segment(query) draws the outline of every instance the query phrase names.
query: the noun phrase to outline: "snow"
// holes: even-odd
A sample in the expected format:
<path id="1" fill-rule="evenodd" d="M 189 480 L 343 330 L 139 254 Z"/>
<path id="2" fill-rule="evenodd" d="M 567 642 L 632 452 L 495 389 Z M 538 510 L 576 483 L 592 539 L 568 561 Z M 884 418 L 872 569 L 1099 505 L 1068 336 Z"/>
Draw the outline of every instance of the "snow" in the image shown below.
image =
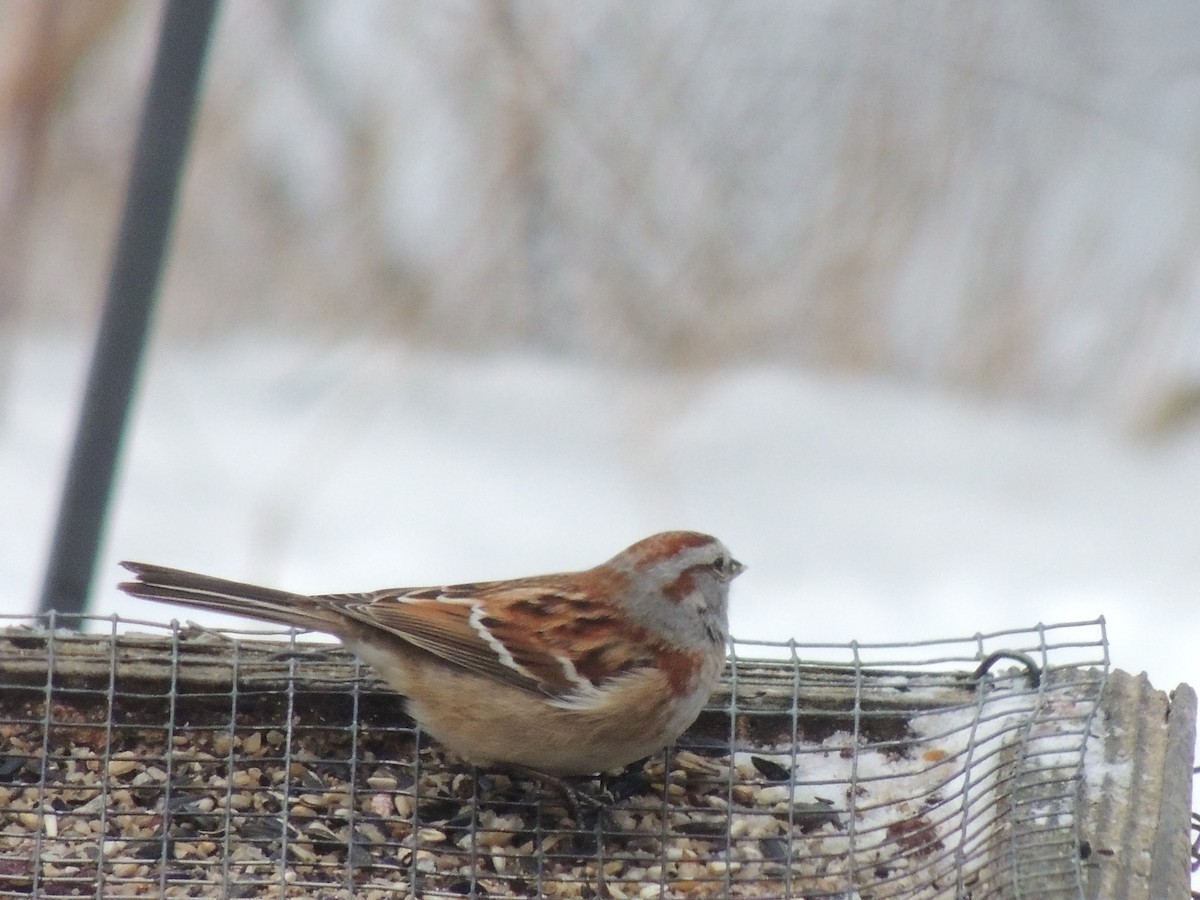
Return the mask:
<path id="1" fill-rule="evenodd" d="M 134 601 L 116 591 L 120 559 L 151 561 L 311 592 L 507 577 L 593 565 L 654 530 L 683 527 L 714 532 L 750 567 L 733 588 L 732 625 L 737 638 L 813 642 L 920 640 L 1106 616 L 1115 667 L 1147 672 L 1159 688 L 1199 682 L 1194 650 L 1200 619 L 1196 510 L 1200 505 L 1200 433 L 1140 445 L 1083 418 L 1075 421 L 884 381 L 835 377 L 777 367 L 744 367 L 687 376 L 625 371 L 535 357 L 462 358 L 382 340 L 308 342 L 252 334 L 238 341 L 156 344 L 147 363 L 94 592 L 92 611 L 155 621 L 176 617 L 214 624 L 233 621 Z M 6 540 L 0 543 L 0 584 L 14 614 L 34 610 L 89 349 L 84 339 L 26 333 L 15 340 L 0 416 L 0 486 Z"/>
<path id="2" fill-rule="evenodd" d="M 1065 669 L 1040 692 L 1029 690 L 1024 681 L 998 682 L 978 693 L 957 691 L 914 668 L 912 674 L 938 701 L 926 709 L 883 700 L 872 677 L 864 689 L 875 709 L 907 710 L 908 735 L 896 741 L 838 730 L 816 745 L 803 740 L 781 752 L 736 752 L 733 761 L 742 781 L 754 780 L 754 757 L 766 758 L 792 775 L 788 782 L 754 789 L 754 806 L 771 808 L 776 815 L 793 809 L 798 822 L 810 816 L 805 838 L 797 838 L 796 856 L 804 861 L 822 860 L 821 870 L 833 874 L 842 865 L 874 874 L 876 889 L 886 887 L 887 896 L 940 896 L 960 877 L 969 885 L 985 878 L 986 845 L 1002 818 L 1016 840 L 1069 853 L 1076 794 L 1073 786 L 1089 736 L 1089 724 L 1096 713 L 1100 682 L 1086 677 L 1075 680 Z"/>

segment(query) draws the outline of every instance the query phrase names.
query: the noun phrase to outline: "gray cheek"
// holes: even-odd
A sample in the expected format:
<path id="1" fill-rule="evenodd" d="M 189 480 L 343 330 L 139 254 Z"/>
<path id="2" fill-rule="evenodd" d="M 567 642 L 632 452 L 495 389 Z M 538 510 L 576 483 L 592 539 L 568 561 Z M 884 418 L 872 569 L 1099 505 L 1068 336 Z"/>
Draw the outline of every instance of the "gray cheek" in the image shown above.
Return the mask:
<path id="1" fill-rule="evenodd" d="M 693 585 L 693 590 L 679 600 L 677 605 L 663 602 L 657 586 L 647 587 L 642 602 L 631 603 L 626 609 L 637 623 L 650 628 L 653 633 L 662 635 L 684 646 L 700 649 L 710 647 L 714 641 L 724 643 L 727 637 L 726 595 L 727 585 L 713 578 L 700 576 Z"/>
<path id="2" fill-rule="evenodd" d="M 727 586 L 712 580 L 705 580 L 692 595 L 687 598 L 692 619 L 697 625 L 697 637 L 705 641 L 715 641 L 725 642 L 728 633 L 727 612 Z"/>
<path id="3" fill-rule="evenodd" d="M 704 610 L 707 614 L 723 619 L 726 613 L 728 590 L 728 583 L 709 577 L 702 578 L 697 586 L 698 593 L 702 595 Z"/>
<path id="4" fill-rule="evenodd" d="M 706 598 L 700 591 L 696 590 L 684 597 L 676 609 L 676 621 L 681 632 L 680 636 L 686 644 L 698 647 L 710 639 L 711 627 L 713 616 Z"/>

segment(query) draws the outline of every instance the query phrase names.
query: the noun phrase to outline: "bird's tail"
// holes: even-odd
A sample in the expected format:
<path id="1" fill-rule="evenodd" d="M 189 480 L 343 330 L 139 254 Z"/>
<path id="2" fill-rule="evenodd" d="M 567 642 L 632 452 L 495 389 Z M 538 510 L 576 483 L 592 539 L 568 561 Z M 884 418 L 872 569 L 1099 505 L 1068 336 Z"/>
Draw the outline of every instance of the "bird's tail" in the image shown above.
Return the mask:
<path id="1" fill-rule="evenodd" d="M 242 616 L 306 630 L 331 631 L 342 618 L 337 610 L 309 596 L 237 582 L 162 566 L 127 561 L 120 564 L 134 574 L 137 580 L 121 583 L 118 588 L 135 597 Z"/>

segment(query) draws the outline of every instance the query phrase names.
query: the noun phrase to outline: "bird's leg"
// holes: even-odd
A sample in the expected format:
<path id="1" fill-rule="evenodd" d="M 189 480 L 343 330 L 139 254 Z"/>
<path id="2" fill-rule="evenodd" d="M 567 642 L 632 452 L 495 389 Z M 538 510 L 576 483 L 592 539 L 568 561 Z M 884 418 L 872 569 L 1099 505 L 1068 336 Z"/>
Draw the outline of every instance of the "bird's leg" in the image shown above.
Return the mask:
<path id="1" fill-rule="evenodd" d="M 504 767 L 513 774 L 531 779 L 559 794 L 564 801 L 574 822 L 580 827 L 584 827 L 586 823 L 583 817 L 583 807 L 587 806 L 593 814 L 601 814 L 607 809 L 606 804 L 585 792 L 565 778 L 538 771 L 534 769 L 510 763 Z"/>

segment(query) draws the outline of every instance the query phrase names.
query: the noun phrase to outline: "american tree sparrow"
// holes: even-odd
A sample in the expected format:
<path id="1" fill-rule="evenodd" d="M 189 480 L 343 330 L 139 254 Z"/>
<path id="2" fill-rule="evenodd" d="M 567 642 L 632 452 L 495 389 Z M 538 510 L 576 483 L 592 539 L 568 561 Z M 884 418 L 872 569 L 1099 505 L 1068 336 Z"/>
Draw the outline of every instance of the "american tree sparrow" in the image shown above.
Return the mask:
<path id="1" fill-rule="evenodd" d="M 606 562 L 585 571 L 480 583 L 308 596 L 148 564 L 123 562 L 137 579 L 119 587 L 137 597 L 241 615 L 336 636 L 408 700 L 408 711 L 427 732 L 466 760 L 482 765 L 510 765 L 553 776 L 588 774 L 622 767 L 673 742 L 698 716 L 723 671 L 728 636 L 727 601 L 730 581 L 745 569 L 715 537 L 692 532 L 676 531 L 657 534 L 639 541 Z"/>

